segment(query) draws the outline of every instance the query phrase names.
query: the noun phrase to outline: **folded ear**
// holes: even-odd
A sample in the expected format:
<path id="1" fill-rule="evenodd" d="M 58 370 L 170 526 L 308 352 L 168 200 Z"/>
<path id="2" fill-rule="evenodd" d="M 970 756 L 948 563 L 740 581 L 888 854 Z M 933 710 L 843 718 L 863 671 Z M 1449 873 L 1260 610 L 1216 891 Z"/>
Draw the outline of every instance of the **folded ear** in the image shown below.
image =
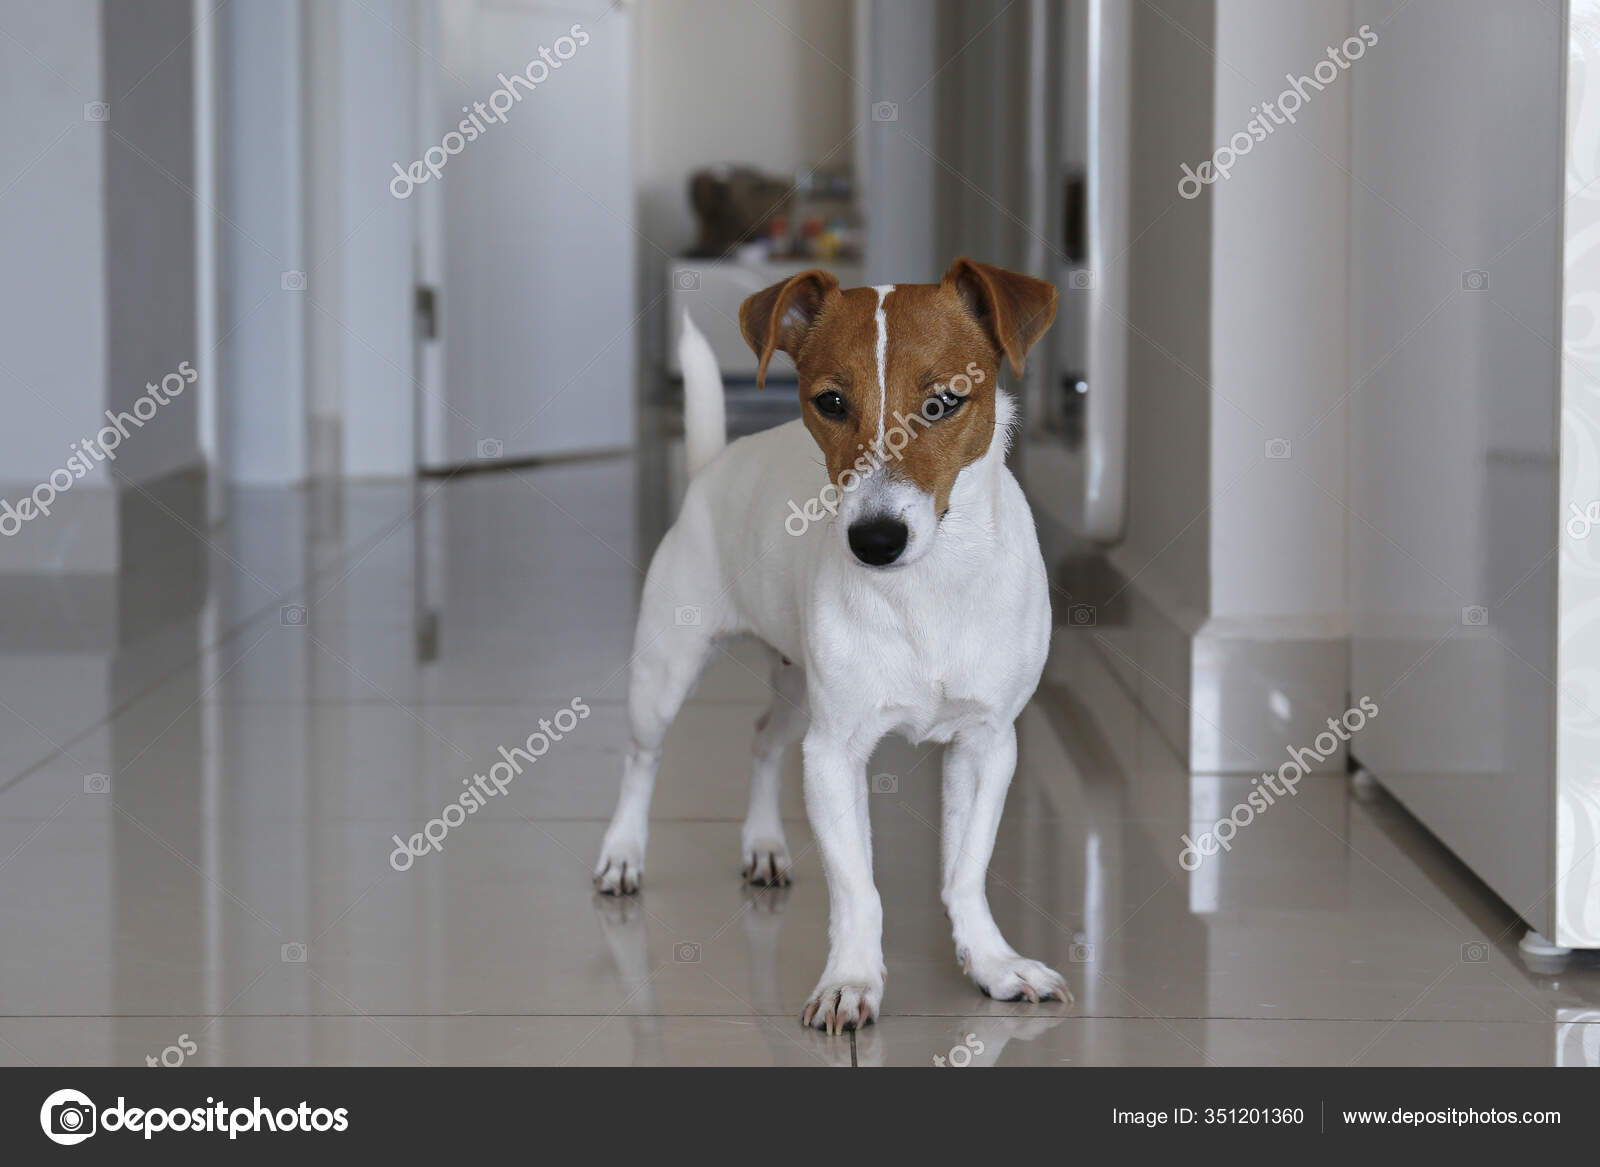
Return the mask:
<path id="1" fill-rule="evenodd" d="M 956 260 L 941 281 L 944 286 L 953 287 L 968 311 L 979 320 L 1000 352 L 1006 357 L 1015 375 L 1022 375 L 1027 354 L 1051 324 L 1056 312 L 1058 296 L 1056 288 L 1048 282 L 987 264 L 961 258 Z"/>
<path id="2" fill-rule="evenodd" d="M 838 280 L 829 273 L 815 269 L 801 273 L 752 295 L 742 303 L 739 316 L 742 335 L 759 358 L 758 387 L 763 388 L 769 362 L 774 351 L 782 350 L 795 359 L 807 334 L 829 298 L 838 294 Z"/>

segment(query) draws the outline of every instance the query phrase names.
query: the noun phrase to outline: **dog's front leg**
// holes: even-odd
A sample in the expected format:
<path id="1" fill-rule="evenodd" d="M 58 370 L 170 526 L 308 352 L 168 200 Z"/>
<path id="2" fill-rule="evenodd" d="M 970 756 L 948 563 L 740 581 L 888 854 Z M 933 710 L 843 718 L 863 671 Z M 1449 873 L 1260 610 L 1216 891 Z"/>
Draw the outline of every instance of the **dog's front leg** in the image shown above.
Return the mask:
<path id="1" fill-rule="evenodd" d="M 998 1000 L 1040 1000 L 1052 996 L 1069 1003 L 1073 998 L 1060 974 L 1042 963 L 1022 957 L 1006 942 L 993 918 L 986 897 L 986 879 L 1006 795 L 1015 767 L 1017 751 L 1014 727 L 1008 724 L 962 731 L 947 749 L 944 765 L 942 842 L 943 899 L 952 923 L 957 958 L 963 969 L 986 994 Z"/>
<path id="2" fill-rule="evenodd" d="M 866 759 L 859 749 L 814 729 L 804 738 L 804 791 L 808 815 L 823 863 L 829 891 L 829 953 L 823 974 L 803 1010 L 802 1023 L 833 1034 L 869 1024 L 876 1019 L 886 978 L 882 954 L 882 907 L 872 876 L 865 768 Z"/>

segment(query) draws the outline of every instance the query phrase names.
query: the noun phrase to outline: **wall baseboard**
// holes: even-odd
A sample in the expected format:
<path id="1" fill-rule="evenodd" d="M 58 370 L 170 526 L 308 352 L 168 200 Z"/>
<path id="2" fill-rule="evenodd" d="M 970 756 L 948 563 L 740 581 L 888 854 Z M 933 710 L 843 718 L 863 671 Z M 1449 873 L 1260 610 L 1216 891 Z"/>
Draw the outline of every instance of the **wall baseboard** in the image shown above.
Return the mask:
<path id="1" fill-rule="evenodd" d="M 23 523 L 15 535 L 0 536 L 0 575 L 42 576 L 115 575 L 159 555 L 180 553 L 180 549 L 197 544 L 207 530 L 207 469 L 197 462 L 138 484 L 119 478 L 77 483 L 56 496 L 49 515 L 38 515 Z M 0 484 L 0 497 L 14 503 L 34 490 L 34 484 Z"/>
<path id="2" fill-rule="evenodd" d="M 1154 580 L 1120 571 L 1113 552 L 1106 562 L 1104 581 L 1096 590 L 1110 598 L 1082 623 L 1074 623 L 1072 610 L 1058 617 L 1057 637 L 1079 638 L 1104 663 L 1106 670 L 1145 713 L 1163 740 L 1193 773 L 1255 773 L 1280 766 L 1294 749 L 1320 756 L 1313 772 L 1341 772 L 1347 767 L 1347 748 L 1342 740 L 1328 753 L 1317 749 L 1318 734 L 1328 744 L 1328 718 L 1339 718 L 1348 709 L 1349 645 L 1347 633 L 1335 618 L 1314 615 L 1254 620 L 1207 618 L 1181 605 Z"/>

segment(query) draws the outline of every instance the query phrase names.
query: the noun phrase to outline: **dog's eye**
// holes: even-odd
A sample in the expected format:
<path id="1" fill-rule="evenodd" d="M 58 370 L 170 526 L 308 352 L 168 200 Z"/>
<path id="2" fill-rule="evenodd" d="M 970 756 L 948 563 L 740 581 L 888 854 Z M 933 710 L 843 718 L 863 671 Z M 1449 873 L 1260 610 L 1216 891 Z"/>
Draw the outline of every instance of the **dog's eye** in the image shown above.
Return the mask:
<path id="1" fill-rule="evenodd" d="M 833 419 L 844 418 L 847 412 L 846 404 L 843 398 L 837 391 L 827 390 L 815 396 L 812 400 L 812 404 L 823 416 Z"/>
<path id="2" fill-rule="evenodd" d="M 966 396 L 955 393 L 946 388 L 941 388 L 936 386 L 924 405 L 924 414 L 935 419 L 950 416 L 962 408 L 968 400 Z"/>

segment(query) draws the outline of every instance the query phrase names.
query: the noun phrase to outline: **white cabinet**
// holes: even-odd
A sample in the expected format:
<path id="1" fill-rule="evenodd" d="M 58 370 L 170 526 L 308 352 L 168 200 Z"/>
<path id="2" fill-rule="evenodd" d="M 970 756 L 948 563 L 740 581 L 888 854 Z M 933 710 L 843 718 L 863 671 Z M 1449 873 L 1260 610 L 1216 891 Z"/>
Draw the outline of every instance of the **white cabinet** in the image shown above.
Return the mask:
<path id="1" fill-rule="evenodd" d="M 1573 778 L 1591 785 L 1574 756 L 1558 757 L 1558 680 L 1567 681 L 1572 700 L 1600 711 L 1600 639 L 1587 645 L 1586 662 L 1558 652 L 1557 582 L 1572 579 L 1572 548 L 1558 544 L 1564 517 L 1557 472 L 1575 447 L 1557 436 L 1562 394 L 1560 246 L 1563 192 L 1561 9 L 1504 6 L 1491 0 L 1418 0 L 1384 21 L 1392 6 L 1360 0 L 1354 22 L 1382 28 L 1380 45 L 1362 61 L 1352 98 L 1351 338 L 1349 579 L 1352 611 L 1352 695 L 1370 695 L 1382 711 L 1352 744 L 1352 754 L 1533 927 L 1568 947 L 1600 946 L 1600 884 L 1592 852 L 1583 871 L 1574 871 Z M 1600 812 L 1590 805 L 1589 847 L 1600 841 Z M 1589 491 L 1600 499 L 1600 467 L 1592 468 Z"/>

